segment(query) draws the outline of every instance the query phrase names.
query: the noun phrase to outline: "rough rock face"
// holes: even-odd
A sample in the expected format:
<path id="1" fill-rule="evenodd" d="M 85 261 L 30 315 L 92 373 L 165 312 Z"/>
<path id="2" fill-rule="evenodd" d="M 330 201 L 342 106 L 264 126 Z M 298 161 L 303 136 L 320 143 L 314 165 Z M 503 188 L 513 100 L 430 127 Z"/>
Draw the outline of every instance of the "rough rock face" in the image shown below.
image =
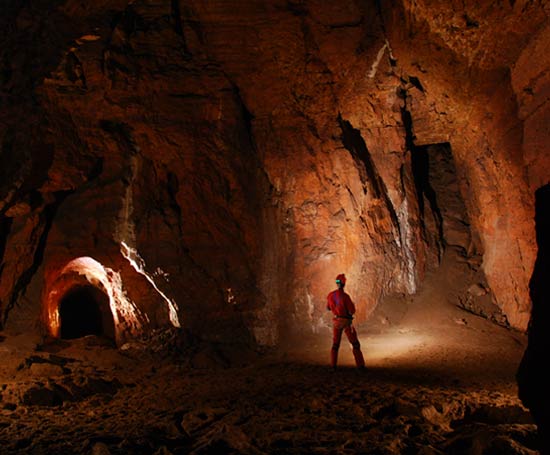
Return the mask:
<path id="1" fill-rule="evenodd" d="M 10 0 L 2 17 L 0 145 L 3 164 L 0 183 L 0 308 L 6 327 L 31 328 L 38 319 L 50 335 L 59 335 L 59 301 L 74 287 L 90 284 L 108 295 L 119 341 L 161 325 L 185 326 L 212 339 L 250 339 L 270 345 L 292 331 L 316 331 L 324 326 L 325 298 L 337 273 L 346 272 L 361 322 L 387 294 L 414 293 L 428 268 L 436 268 L 443 248 L 456 246 L 477 271 L 484 289 L 514 327 L 526 329 L 530 313 L 528 285 L 536 256 L 533 191 L 548 182 L 550 160 L 548 150 L 548 7 L 531 1 L 489 2 L 408 1 L 232 1 L 124 0 L 33 2 Z"/>

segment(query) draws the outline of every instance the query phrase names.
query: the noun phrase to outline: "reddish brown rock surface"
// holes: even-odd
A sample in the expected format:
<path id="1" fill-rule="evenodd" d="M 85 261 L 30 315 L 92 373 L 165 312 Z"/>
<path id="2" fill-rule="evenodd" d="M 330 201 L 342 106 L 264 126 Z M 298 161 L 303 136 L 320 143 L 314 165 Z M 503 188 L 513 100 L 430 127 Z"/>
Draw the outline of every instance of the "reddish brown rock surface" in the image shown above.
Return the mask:
<path id="1" fill-rule="evenodd" d="M 521 386 L 524 403 L 530 406 L 541 429 L 550 421 L 544 402 L 547 381 L 537 373 L 548 351 L 545 272 L 547 240 L 535 239 L 535 193 L 544 195 L 550 182 L 550 142 L 549 3 L 527 0 L 492 1 L 392 0 L 371 2 L 311 0 L 187 0 L 54 0 L 6 0 L 0 18 L 0 322 L 5 332 L 66 337 L 97 331 L 126 347 L 155 333 L 154 329 L 176 326 L 211 343 L 250 342 L 273 345 L 327 329 L 325 299 L 338 272 L 348 275 L 348 288 L 358 307 L 358 324 L 391 302 L 430 304 L 441 299 L 507 327 L 526 330 L 531 316 L 530 347 L 523 363 Z M 445 272 L 438 268 L 443 257 L 463 268 L 456 280 L 445 276 L 446 292 L 431 292 Z M 26 389 L 30 402 L 58 404 L 53 386 Z M 77 299 L 91 304 L 89 321 L 67 310 Z M 518 355 L 504 340 L 494 351 Z M 40 372 L 47 376 L 63 372 L 63 364 Z M 209 362 L 209 352 L 193 360 L 199 365 Z M 449 308 L 440 318 L 448 324 Z M 415 312 L 420 321 L 429 313 Z"/>
<path id="2" fill-rule="evenodd" d="M 475 270 L 483 298 L 503 315 L 500 322 L 524 330 L 530 317 L 529 281 L 535 258 L 533 193 L 548 181 L 548 8 L 533 2 L 390 2 L 258 1 L 232 2 L 106 1 L 90 3 L 71 0 L 28 4 L 11 0 L 2 19 L 0 144 L 3 163 L 0 187 L 0 307 L 6 327 L 29 329 L 38 321 L 54 334 L 45 309 L 59 305 L 48 301 L 62 270 L 73 260 L 88 256 L 120 277 L 120 292 L 144 317 L 143 325 L 127 321 L 124 339 L 153 326 L 181 325 L 214 339 L 250 338 L 271 345 L 290 332 L 314 332 L 324 327 L 325 298 L 337 273 L 346 272 L 361 323 L 388 294 L 415 293 L 427 270 L 436 268 L 444 247 L 456 247 Z M 124 306 L 111 300 L 114 313 Z"/>

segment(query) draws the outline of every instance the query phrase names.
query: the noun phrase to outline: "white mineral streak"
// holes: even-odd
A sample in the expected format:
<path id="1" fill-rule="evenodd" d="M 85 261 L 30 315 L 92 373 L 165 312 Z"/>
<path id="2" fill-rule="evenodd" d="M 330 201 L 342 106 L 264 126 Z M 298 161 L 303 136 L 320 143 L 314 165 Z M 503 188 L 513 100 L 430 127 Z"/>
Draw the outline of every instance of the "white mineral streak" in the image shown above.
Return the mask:
<path id="1" fill-rule="evenodd" d="M 167 297 L 158 287 L 152 275 L 146 271 L 146 266 L 145 262 L 139 254 L 136 247 L 136 243 L 135 224 L 133 220 L 133 188 L 134 182 L 139 171 L 139 153 L 131 157 L 129 166 L 131 174 L 130 182 L 126 188 L 123 204 L 119 216 L 119 222 L 114 236 L 116 241 L 119 242 L 121 254 L 128 260 L 136 272 L 144 276 L 157 292 L 167 303 L 169 317 L 170 321 L 174 327 L 181 327 L 177 312 L 178 307 L 175 301 Z M 153 274 L 162 276 L 166 278 L 169 275 L 158 267 Z M 136 146 L 136 151 L 140 151 Z"/>
<path id="2" fill-rule="evenodd" d="M 130 181 L 126 188 L 122 207 L 119 216 L 119 221 L 116 228 L 114 236 L 117 241 L 132 245 L 136 244 L 135 226 L 132 215 L 133 215 L 133 186 L 138 170 L 139 165 L 138 158 L 138 154 L 131 157 L 129 165 L 131 176 Z"/>
<path id="3" fill-rule="evenodd" d="M 146 266 L 144 261 L 139 254 L 136 249 L 129 246 L 123 241 L 121 243 L 121 253 L 138 273 L 145 277 L 158 293 L 167 303 L 170 321 L 174 327 L 181 327 L 177 312 L 178 311 L 178 307 L 175 301 L 169 298 L 166 294 L 161 291 L 155 282 L 151 274 L 146 271 Z"/>
<path id="4" fill-rule="evenodd" d="M 387 47 L 387 43 L 385 43 L 379 51 L 375 60 L 371 66 L 371 68 L 367 76 L 369 78 L 374 78 L 377 72 L 378 67 L 381 61 Z"/>
<path id="5" fill-rule="evenodd" d="M 386 38 L 385 43 L 388 50 L 388 52 L 390 59 L 395 60 L 396 60 L 393 54 L 392 49 L 388 40 Z"/>
<path id="6" fill-rule="evenodd" d="M 377 72 L 378 68 L 386 50 L 387 48 L 390 59 L 395 60 L 394 56 L 393 56 L 391 47 L 387 39 L 386 39 L 384 44 L 378 52 L 375 60 L 371 66 L 371 68 L 368 74 L 367 75 L 368 78 L 374 78 Z"/>
<path id="7" fill-rule="evenodd" d="M 406 269 L 406 275 L 405 284 L 407 292 L 410 294 L 416 293 L 417 287 L 417 282 L 416 263 L 414 249 L 414 232 L 409 223 L 408 202 L 405 197 L 397 212 L 398 221 L 400 225 L 401 235 L 401 249 L 404 254 L 404 261 Z"/>

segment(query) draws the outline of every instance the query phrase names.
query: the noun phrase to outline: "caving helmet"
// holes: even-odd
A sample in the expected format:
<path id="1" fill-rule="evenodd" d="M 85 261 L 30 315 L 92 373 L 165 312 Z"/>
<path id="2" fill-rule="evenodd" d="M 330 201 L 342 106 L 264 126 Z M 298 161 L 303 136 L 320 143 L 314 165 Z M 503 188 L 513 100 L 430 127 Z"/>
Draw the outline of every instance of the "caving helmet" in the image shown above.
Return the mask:
<path id="1" fill-rule="evenodd" d="M 344 274 L 339 274 L 336 278 L 336 284 L 344 286 L 346 283 L 346 278 Z"/>

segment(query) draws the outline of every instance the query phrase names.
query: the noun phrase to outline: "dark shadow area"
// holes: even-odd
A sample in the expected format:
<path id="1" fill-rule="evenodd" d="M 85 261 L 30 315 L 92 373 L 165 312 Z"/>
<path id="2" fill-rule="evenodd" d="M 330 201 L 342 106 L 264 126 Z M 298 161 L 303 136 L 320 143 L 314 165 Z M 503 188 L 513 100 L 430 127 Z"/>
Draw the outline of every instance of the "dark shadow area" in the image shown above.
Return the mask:
<path id="1" fill-rule="evenodd" d="M 59 307 L 60 323 L 60 335 L 62 339 L 72 339 L 79 338 L 89 335 L 105 336 L 111 339 L 115 337 L 114 323 L 109 304 L 109 297 L 98 288 L 91 286 L 81 286 L 73 288 L 61 299 Z"/>
<path id="2" fill-rule="evenodd" d="M 4 254 L 12 223 L 14 219 L 6 217 L 4 215 L 0 215 L 0 264 L 2 264 Z M 3 268 L 3 266 L 0 266 L 0 275 Z"/>
<path id="3" fill-rule="evenodd" d="M 390 198 L 386 186 L 379 173 L 369 151 L 366 143 L 359 129 L 354 128 L 350 122 L 343 119 L 339 114 L 338 120 L 342 133 L 341 139 L 343 145 L 350 153 L 354 160 L 357 164 L 361 180 L 364 186 L 364 192 L 367 185 L 374 197 L 378 199 L 382 199 L 385 203 L 394 226 L 399 232 L 400 226 L 396 211 Z"/>
<path id="4" fill-rule="evenodd" d="M 529 408 L 537 424 L 541 441 L 541 454 L 550 454 L 550 370 L 548 366 L 548 359 L 550 355 L 550 294 L 550 183 L 536 190 L 535 197 L 535 217 L 538 252 L 532 277 L 530 283 L 530 294 L 532 302 L 532 309 L 528 332 L 528 345 L 518 371 L 517 377 L 519 389 L 519 396 L 525 406 Z"/>
<path id="5" fill-rule="evenodd" d="M 375 198 L 380 198 L 382 194 L 383 190 L 381 187 L 382 182 L 378 174 L 366 144 L 359 130 L 354 128 L 351 123 L 339 117 L 338 119 L 342 133 L 342 142 L 345 148 L 349 151 L 356 162 L 360 163 L 364 166 L 359 166 L 360 170 L 364 169 L 366 175 L 360 175 L 361 179 L 364 184 L 368 184 L 372 189 Z"/>
<path id="6" fill-rule="evenodd" d="M 430 163 L 429 146 L 424 146 L 420 147 L 416 147 L 411 154 L 411 163 L 418 200 L 421 217 L 425 219 L 425 200 L 427 200 L 434 215 L 437 223 L 437 228 L 440 238 L 443 238 L 443 225 L 442 216 L 437 201 L 436 193 L 431 184 L 430 177 Z"/>
<path id="7" fill-rule="evenodd" d="M 451 147 L 449 143 L 421 145 L 411 148 L 411 164 L 417 195 L 423 232 L 430 249 L 437 251 L 439 259 L 447 246 L 459 247 L 463 255 L 468 255 L 471 242 L 471 235 L 469 219 L 463 198 L 461 194 L 454 160 Z"/>
<path id="8" fill-rule="evenodd" d="M 475 372 L 465 373 L 461 375 L 457 375 L 456 371 L 447 371 L 442 367 L 438 369 L 428 366 L 421 365 L 417 366 L 411 364 L 384 366 L 374 366 L 368 365 L 362 370 L 353 365 L 339 365 L 335 372 L 330 368 L 328 360 L 326 365 L 320 365 L 304 360 L 286 360 L 279 363 L 275 362 L 271 366 L 277 365 L 282 371 L 291 370 L 312 378 L 310 381 L 311 385 L 317 385 L 317 382 L 326 383 L 328 378 L 350 384 L 354 382 L 354 387 L 360 387 L 367 383 L 373 385 L 390 385 L 398 387 L 403 386 L 412 388 L 419 387 L 431 388 L 439 390 L 450 390 L 459 389 L 463 391 L 476 391 L 484 387 L 481 381 L 505 381 L 497 372 L 486 375 L 483 379 L 476 380 Z"/>
<path id="9" fill-rule="evenodd" d="M 20 274 L 13 288 L 13 291 L 7 304 L 3 315 L 3 323 L 5 323 L 9 313 L 16 305 L 20 297 L 25 294 L 27 287 L 42 263 L 44 252 L 50 231 L 57 212 L 59 208 L 64 201 L 74 191 L 69 190 L 65 191 L 59 191 L 52 194 L 54 196 L 53 201 L 49 204 L 44 206 L 40 214 L 40 226 L 38 241 L 34 254 L 33 260 L 30 266 Z"/>

